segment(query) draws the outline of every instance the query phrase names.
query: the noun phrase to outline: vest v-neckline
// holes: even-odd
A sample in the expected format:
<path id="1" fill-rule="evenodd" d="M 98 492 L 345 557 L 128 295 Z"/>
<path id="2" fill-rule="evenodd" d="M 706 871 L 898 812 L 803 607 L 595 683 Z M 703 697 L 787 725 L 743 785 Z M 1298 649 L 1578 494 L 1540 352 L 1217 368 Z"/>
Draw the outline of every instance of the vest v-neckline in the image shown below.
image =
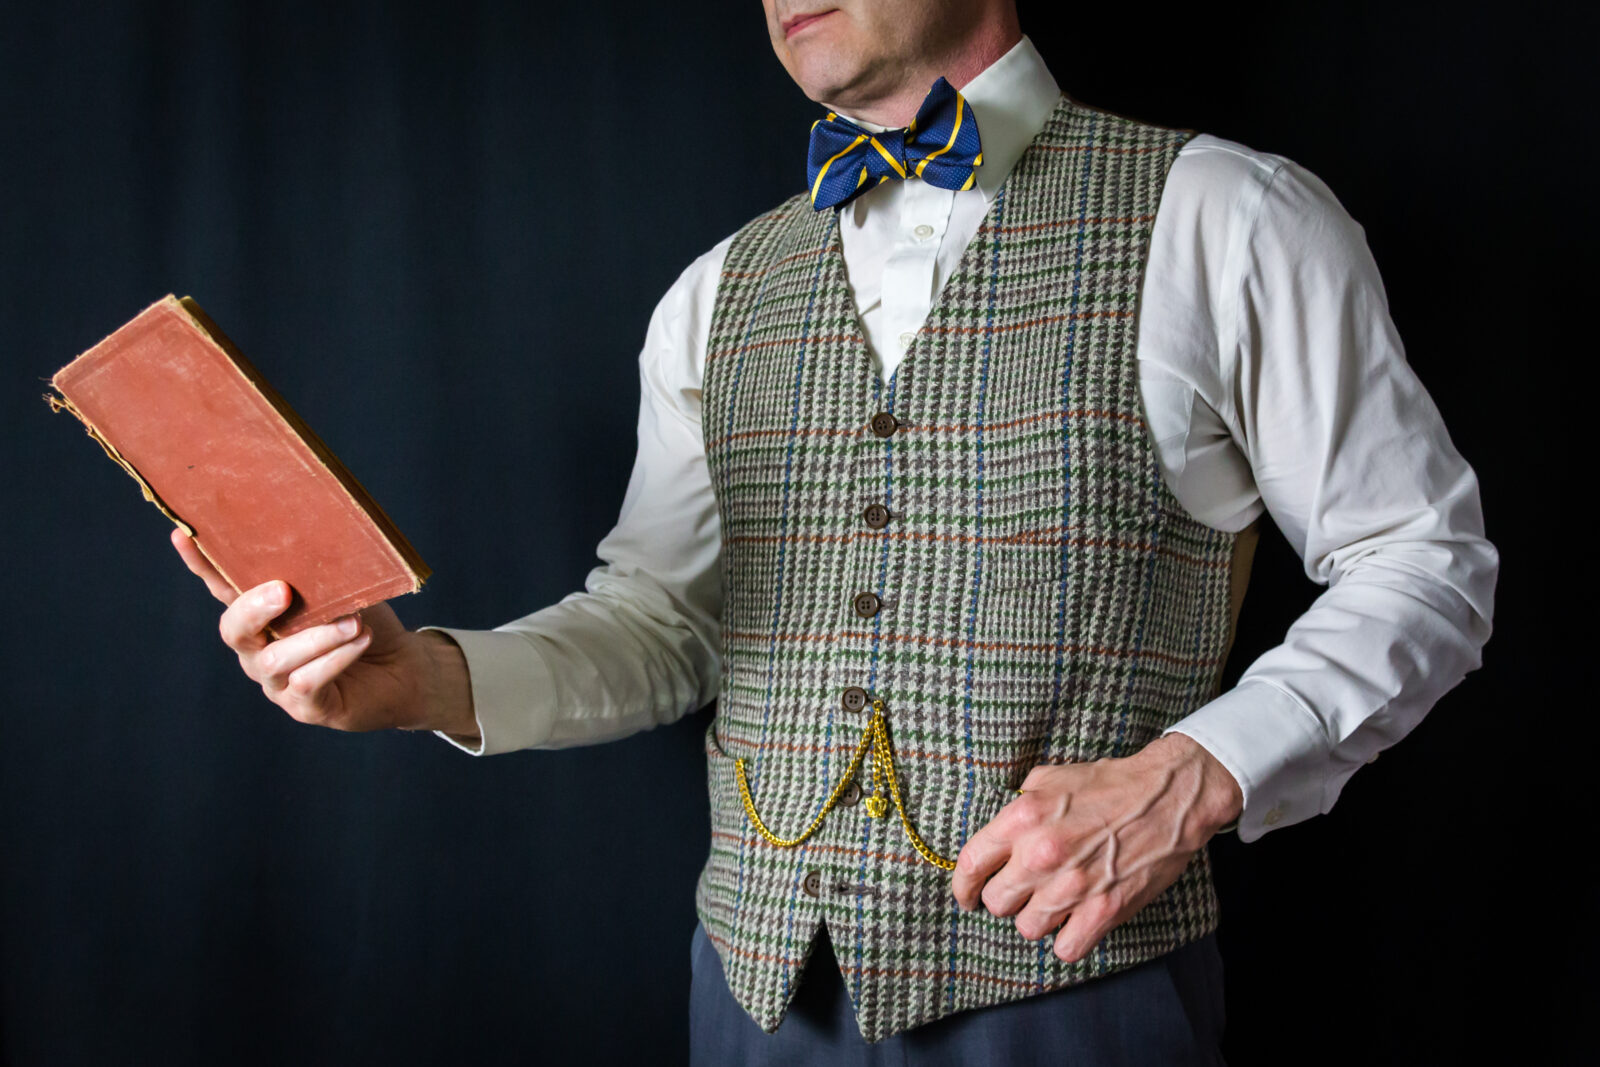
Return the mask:
<path id="1" fill-rule="evenodd" d="M 915 336 L 888 377 L 883 376 L 866 341 L 865 332 L 849 281 L 848 266 L 844 256 L 842 229 L 839 224 L 840 208 L 830 209 L 822 275 L 819 281 L 819 291 L 831 291 L 842 297 L 844 305 L 851 309 L 852 335 L 849 342 L 856 351 L 856 359 L 865 365 L 866 373 L 878 395 L 893 395 L 901 372 L 924 346 L 927 327 L 945 307 L 953 281 L 979 266 L 977 260 L 984 250 L 982 239 L 997 223 L 1014 180 L 1024 166 L 1030 164 L 1044 135 L 1070 105 L 1070 99 L 1063 93 L 1043 126 L 1035 135 L 996 190 L 962 254 L 945 278 L 916 331 Z"/>

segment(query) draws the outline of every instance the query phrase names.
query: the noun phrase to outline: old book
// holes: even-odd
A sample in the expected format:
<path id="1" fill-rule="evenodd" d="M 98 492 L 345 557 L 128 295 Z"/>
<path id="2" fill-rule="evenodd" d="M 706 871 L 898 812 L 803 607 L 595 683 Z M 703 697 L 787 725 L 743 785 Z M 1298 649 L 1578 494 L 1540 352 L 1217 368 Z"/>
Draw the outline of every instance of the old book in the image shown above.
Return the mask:
<path id="1" fill-rule="evenodd" d="M 280 637 L 399 594 L 418 591 L 430 572 L 419 555 L 355 478 L 193 301 L 168 295 L 62 369 L 52 379 L 51 407 L 75 415 L 101 447 L 140 484 L 146 498 L 195 539 L 199 549 L 238 592 L 275 578 L 287 581 L 296 593 L 290 607 L 272 625 Z"/>

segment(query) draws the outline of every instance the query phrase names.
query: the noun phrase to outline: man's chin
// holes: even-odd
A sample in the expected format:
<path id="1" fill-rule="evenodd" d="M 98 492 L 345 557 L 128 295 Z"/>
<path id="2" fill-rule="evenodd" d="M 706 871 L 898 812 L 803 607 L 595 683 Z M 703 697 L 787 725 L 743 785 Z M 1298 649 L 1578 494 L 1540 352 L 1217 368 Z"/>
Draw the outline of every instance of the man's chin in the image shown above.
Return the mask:
<path id="1" fill-rule="evenodd" d="M 867 64 L 856 61 L 854 55 L 840 50 L 828 51 L 817 49 L 808 55 L 794 54 L 791 75 L 809 99 L 819 103 L 836 102 L 855 99 L 868 78 Z"/>

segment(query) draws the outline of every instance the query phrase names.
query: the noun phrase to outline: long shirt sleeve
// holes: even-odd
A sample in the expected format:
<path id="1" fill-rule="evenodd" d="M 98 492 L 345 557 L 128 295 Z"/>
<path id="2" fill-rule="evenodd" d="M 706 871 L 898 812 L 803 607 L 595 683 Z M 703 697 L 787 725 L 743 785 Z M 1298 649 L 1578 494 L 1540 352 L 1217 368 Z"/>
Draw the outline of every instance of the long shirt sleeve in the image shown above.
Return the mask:
<path id="1" fill-rule="evenodd" d="M 1216 291 L 1198 300 L 1195 286 L 1147 287 L 1139 358 L 1167 364 L 1141 376 L 1147 407 L 1165 404 L 1168 438 L 1162 451 L 1165 476 L 1192 511 L 1204 496 L 1212 524 L 1236 529 L 1264 508 L 1300 556 L 1309 578 L 1328 587 L 1275 647 L 1249 665 L 1235 688 L 1172 727 L 1199 742 L 1237 778 L 1246 799 L 1238 830 L 1243 841 L 1330 809 L 1349 776 L 1415 727 L 1436 701 L 1478 665 L 1489 632 L 1498 556 L 1484 534 L 1476 475 L 1453 446 L 1436 407 L 1407 363 L 1365 235 L 1319 179 L 1287 161 L 1207 138 L 1190 158 L 1201 196 L 1176 198 L 1157 226 L 1172 235 L 1174 277 L 1217 278 Z M 1195 337 L 1216 338 L 1209 352 L 1195 351 Z M 1210 232 L 1215 241 L 1182 239 L 1189 232 Z"/>
<path id="2" fill-rule="evenodd" d="M 475 746 L 441 733 L 453 744 L 475 754 L 598 743 L 673 721 L 714 699 L 720 672 L 720 523 L 706 462 L 700 423 L 700 377 L 715 291 L 727 240 L 691 264 L 655 307 L 639 359 L 641 390 L 637 454 L 617 524 L 596 549 L 603 564 L 589 572 L 583 592 L 488 632 L 431 626 L 452 636 L 467 658 L 480 739 Z"/>

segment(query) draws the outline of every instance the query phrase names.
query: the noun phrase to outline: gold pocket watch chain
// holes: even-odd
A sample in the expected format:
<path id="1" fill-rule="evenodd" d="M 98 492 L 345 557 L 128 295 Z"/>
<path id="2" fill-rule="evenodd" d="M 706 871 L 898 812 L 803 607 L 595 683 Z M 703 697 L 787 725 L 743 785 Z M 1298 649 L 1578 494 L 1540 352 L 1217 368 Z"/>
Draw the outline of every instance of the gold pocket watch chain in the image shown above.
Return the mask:
<path id="1" fill-rule="evenodd" d="M 749 787 L 743 758 L 736 759 L 736 775 L 745 812 L 757 832 L 768 842 L 778 847 L 793 848 L 804 842 L 815 833 L 858 772 L 865 757 L 870 753 L 873 758 L 871 772 L 873 793 L 865 799 L 869 817 L 880 818 L 886 814 L 891 796 L 906 836 L 919 855 L 928 863 L 945 870 L 955 870 L 955 862 L 936 853 L 922 840 L 906 815 L 883 714 L 884 702 L 876 699 L 873 703 L 873 714 L 845 772 L 836 783 L 816 816 L 801 834 L 791 839 L 780 838 L 765 825 L 756 810 Z M 886 782 L 889 796 L 883 795 Z"/>

